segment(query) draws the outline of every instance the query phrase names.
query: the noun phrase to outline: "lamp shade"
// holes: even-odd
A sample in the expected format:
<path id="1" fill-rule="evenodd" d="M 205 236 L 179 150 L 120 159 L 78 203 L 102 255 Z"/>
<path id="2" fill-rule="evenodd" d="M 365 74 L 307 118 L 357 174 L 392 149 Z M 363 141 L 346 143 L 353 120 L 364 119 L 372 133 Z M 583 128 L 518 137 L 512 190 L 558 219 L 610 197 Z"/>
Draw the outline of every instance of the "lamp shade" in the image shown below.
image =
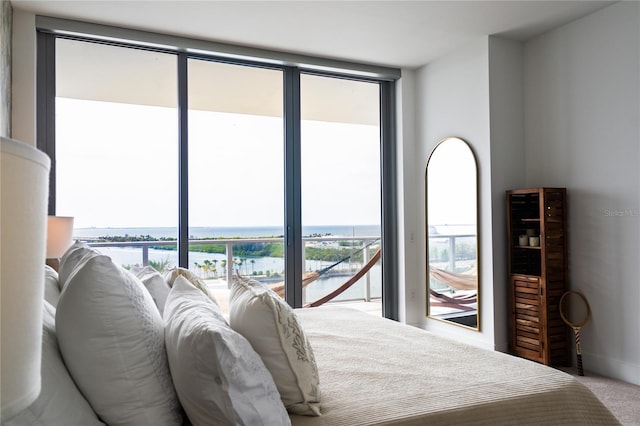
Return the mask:
<path id="1" fill-rule="evenodd" d="M 72 238 L 74 218 L 72 217 L 54 216 L 48 216 L 47 229 L 46 259 L 60 258 L 71 245 L 72 243 Z"/>
<path id="2" fill-rule="evenodd" d="M 44 272 L 48 185 L 50 159 L 45 154 L 31 146 L 7 138 L 1 138 L 0 172 L 1 176 L 0 235 L 0 293 L 1 301 L 0 370 L 1 400 L 0 415 L 4 422 L 30 405 L 39 395 L 41 382 L 42 307 L 44 290 Z"/>

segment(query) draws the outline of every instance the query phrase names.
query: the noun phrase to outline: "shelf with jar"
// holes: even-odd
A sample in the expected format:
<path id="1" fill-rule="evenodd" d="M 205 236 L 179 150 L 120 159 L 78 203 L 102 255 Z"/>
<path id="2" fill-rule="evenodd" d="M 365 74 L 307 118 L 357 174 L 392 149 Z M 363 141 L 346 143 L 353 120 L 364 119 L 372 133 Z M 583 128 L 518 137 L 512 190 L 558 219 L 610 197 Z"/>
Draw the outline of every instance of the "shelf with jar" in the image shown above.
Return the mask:
<path id="1" fill-rule="evenodd" d="M 513 354 L 549 365 L 565 365 L 568 360 L 568 332 L 559 314 L 559 299 L 566 290 L 568 278 L 567 263 L 566 188 L 529 188 L 506 191 L 507 214 L 510 317 L 510 350 Z"/>

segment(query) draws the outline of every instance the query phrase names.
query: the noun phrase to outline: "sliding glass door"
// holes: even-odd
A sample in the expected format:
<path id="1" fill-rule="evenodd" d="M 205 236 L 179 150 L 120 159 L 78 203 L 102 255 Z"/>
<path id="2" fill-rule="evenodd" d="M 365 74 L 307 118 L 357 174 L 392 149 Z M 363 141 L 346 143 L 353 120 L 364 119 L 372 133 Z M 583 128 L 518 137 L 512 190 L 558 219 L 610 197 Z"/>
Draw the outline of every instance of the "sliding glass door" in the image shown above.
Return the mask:
<path id="1" fill-rule="evenodd" d="M 169 244 L 163 249 L 146 249 L 144 263 L 150 263 L 159 269 L 177 265 L 176 245 L 178 217 L 177 212 L 178 196 L 177 129 L 177 72 L 175 55 L 66 39 L 56 39 L 55 151 L 51 153 L 56 161 L 55 189 L 56 215 L 74 216 L 75 237 L 94 243 L 101 242 L 107 244 L 100 249 L 127 268 L 143 262 L 141 249 L 124 245 L 128 242 L 162 239 Z"/>
<path id="2" fill-rule="evenodd" d="M 301 153 L 302 229 L 305 236 L 304 253 L 305 287 L 303 304 L 319 304 L 331 301 L 356 302 L 358 307 L 381 314 L 381 262 L 377 261 L 381 244 L 380 110 L 379 106 L 380 84 L 333 77 L 303 74 L 300 79 L 301 93 Z"/>
<path id="3" fill-rule="evenodd" d="M 54 158 L 50 213 L 75 217 L 75 237 L 97 246 L 125 267 L 150 265 L 161 271 L 178 266 L 187 268 L 204 280 L 226 305 L 230 278 L 235 273 L 253 278 L 272 288 L 294 306 L 314 306 L 326 303 L 366 302 L 366 309 L 380 315 L 383 277 L 380 253 L 384 228 L 382 221 L 384 133 L 382 101 L 386 86 L 380 82 L 319 73 L 309 74 L 294 66 L 237 61 L 120 43 L 106 44 L 83 38 L 71 38 L 39 32 L 38 146 Z"/>
<path id="4" fill-rule="evenodd" d="M 277 70 L 194 59 L 188 59 L 188 138 L 189 234 L 192 244 L 189 253 L 189 263 L 196 273 L 207 280 L 221 304 L 226 305 L 228 297 L 228 275 L 235 273 L 250 277 L 272 287 L 284 282 L 284 212 L 283 73 Z"/>

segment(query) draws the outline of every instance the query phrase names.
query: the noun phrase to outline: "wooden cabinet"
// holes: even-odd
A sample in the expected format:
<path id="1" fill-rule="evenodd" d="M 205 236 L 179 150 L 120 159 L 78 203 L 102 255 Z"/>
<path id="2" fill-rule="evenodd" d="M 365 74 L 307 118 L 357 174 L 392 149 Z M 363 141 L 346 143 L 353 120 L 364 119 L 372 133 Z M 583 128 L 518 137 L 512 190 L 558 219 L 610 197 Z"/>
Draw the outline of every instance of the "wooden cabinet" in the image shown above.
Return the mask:
<path id="1" fill-rule="evenodd" d="M 510 350 L 512 354 L 533 360 L 548 365 L 566 365 L 568 361 L 568 328 L 562 320 L 559 311 L 559 300 L 568 287 L 567 229 L 566 188 L 531 188 L 512 190 L 506 192 L 509 266 L 510 336 Z"/>

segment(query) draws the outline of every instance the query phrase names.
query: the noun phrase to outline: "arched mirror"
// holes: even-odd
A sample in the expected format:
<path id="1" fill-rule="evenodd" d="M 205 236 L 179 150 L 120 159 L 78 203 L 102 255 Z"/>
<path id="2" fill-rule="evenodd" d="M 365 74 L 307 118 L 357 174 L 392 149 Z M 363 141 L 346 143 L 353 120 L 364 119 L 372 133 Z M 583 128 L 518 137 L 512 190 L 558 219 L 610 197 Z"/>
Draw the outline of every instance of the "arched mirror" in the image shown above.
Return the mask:
<path id="1" fill-rule="evenodd" d="M 475 156 L 469 145 L 462 139 L 451 137 L 439 142 L 432 152 L 427 163 L 426 180 L 427 278 L 427 313 L 428 317 L 479 330 L 478 296 L 479 292 L 478 268 L 477 195 L 477 168 Z"/>

